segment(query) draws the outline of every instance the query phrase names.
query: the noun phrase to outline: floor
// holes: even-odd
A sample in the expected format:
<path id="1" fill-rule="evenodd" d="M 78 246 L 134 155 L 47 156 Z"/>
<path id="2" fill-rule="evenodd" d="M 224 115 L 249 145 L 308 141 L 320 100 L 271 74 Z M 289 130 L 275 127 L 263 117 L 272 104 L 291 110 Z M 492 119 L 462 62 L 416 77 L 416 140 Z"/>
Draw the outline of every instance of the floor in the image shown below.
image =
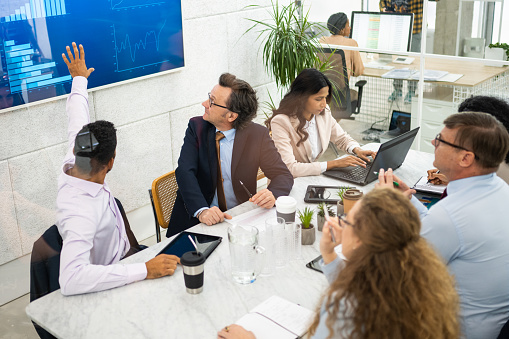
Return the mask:
<path id="1" fill-rule="evenodd" d="M 17 339 L 35 339 L 39 338 L 31 322 L 25 312 L 25 309 L 29 303 L 29 295 L 27 294 L 0 307 L 0 338 Z M 369 142 L 361 140 L 363 136 L 362 131 L 369 127 L 364 124 L 349 120 L 345 120 L 340 122 L 343 128 L 349 132 L 351 136 L 361 144 Z M 331 160 L 337 157 L 336 156 L 329 146 L 324 155 L 318 160 L 323 161 Z M 156 243 L 155 235 L 140 242 L 145 245 L 150 246 Z M 162 237 L 166 236 L 163 231 Z"/>

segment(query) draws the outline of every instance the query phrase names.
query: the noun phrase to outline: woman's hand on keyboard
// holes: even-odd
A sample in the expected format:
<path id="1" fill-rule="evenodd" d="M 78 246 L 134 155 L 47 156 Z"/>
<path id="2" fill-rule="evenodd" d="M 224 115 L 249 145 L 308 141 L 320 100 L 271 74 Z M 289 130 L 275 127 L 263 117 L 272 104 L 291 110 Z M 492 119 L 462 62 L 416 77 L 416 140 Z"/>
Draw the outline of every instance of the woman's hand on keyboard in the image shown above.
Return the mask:
<path id="1" fill-rule="evenodd" d="M 347 167 L 352 166 L 356 167 L 357 166 L 366 167 L 366 162 L 360 158 L 356 156 L 351 155 L 349 156 L 327 162 L 327 170 L 329 170 L 335 168 Z"/>

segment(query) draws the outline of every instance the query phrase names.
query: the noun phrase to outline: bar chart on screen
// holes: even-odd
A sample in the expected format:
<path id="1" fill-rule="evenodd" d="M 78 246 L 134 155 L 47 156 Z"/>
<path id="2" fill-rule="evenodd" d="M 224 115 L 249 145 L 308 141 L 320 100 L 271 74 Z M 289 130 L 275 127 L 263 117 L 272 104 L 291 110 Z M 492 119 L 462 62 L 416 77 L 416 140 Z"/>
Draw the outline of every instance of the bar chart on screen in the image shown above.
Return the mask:
<path id="1" fill-rule="evenodd" d="M 11 92 L 13 93 L 34 89 L 38 87 L 46 86 L 71 80 L 71 76 L 54 77 L 53 69 L 56 67 L 55 61 L 39 63 L 33 60 L 36 52 L 30 43 L 16 44 L 14 40 L 8 40 L 0 44 L 4 51 L 8 75 L 10 80 Z"/>
<path id="2" fill-rule="evenodd" d="M 3 5 L 0 5 L 0 14 L 2 22 L 10 22 L 24 20 L 29 20 L 39 18 L 43 18 L 63 15 L 67 14 L 65 4 L 65 0 L 20 0 L 18 1 L 10 1 L 6 2 L 2 1 Z"/>

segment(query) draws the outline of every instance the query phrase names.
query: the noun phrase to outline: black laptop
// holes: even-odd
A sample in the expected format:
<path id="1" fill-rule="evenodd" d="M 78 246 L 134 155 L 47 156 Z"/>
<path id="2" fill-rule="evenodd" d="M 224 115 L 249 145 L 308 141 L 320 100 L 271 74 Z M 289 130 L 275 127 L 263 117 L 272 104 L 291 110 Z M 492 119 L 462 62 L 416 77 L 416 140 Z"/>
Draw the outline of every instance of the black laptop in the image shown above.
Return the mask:
<path id="1" fill-rule="evenodd" d="M 419 126 L 417 128 L 402 134 L 382 144 L 379 149 L 375 158 L 364 168 L 359 166 L 355 167 L 337 168 L 325 171 L 323 174 L 330 177 L 360 185 L 365 185 L 370 183 L 378 178 L 378 174 L 374 174 L 381 169 L 387 170 L 389 167 L 394 170 L 400 167 L 404 160 L 419 130 Z"/>
<path id="2" fill-rule="evenodd" d="M 411 115 L 410 113 L 394 110 L 393 110 L 389 127 L 389 131 L 387 132 L 389 135 L 396 136 L 404 133 L 410 131 L 411 119 Z"/>

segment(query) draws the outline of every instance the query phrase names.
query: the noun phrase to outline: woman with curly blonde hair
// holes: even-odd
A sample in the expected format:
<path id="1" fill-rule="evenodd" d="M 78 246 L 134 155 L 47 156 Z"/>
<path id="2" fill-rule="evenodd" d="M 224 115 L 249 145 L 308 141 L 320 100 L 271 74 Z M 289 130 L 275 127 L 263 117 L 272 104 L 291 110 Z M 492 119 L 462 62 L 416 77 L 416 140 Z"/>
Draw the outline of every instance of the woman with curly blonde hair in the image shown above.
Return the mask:
<path id="1" fill-rule="evenodd" d="M 323 258 L 322 267 L 330 285 L 324 296 L 308 334 L 313 338 L 381 338 L 400 339 L 413 338 L 453 339 L 460 338 L 458 297 L 454 287 L 454 282 L 444 264 L 420 235 L 421 224 L 418 213 L 407 198 L 395 190 L 383 188 L 373 190 L 356 203 L 348 215 L 330 219 L 328 223 L 332 226 L 336 241 L 332 243 L 329 226 L 324 226 L 320 246 Z M 253 334 L 237 325 L 231 325 L 218 333 L 218 338 L 254 338 Z M 340 243 L 346 260 L 341 260 L 333 249 Z"/>
<path id="2" fill-rule="evenodd" d="M 413 338 L 459 338 L 458 299 L 453 280 L 444 264 L 420 235 L 421 224 L 417 210 L 413 207 L 408 199 L 398 192 L 388 189 L 374 189 L 354 206 L 348 215 L 330 221 L 338 242 L 342 242 L 342 251 L 347 260 L 341 261 L 334 250 L 337 243 L 332 243 L 329 228 L 324 226 L 320 247 L 323 258 L 323 268 L 331 284 L 322 301 L 322 305 L 310 329 L 310 334 L 315 338 L 390 338 L 394 339 Z"/>

